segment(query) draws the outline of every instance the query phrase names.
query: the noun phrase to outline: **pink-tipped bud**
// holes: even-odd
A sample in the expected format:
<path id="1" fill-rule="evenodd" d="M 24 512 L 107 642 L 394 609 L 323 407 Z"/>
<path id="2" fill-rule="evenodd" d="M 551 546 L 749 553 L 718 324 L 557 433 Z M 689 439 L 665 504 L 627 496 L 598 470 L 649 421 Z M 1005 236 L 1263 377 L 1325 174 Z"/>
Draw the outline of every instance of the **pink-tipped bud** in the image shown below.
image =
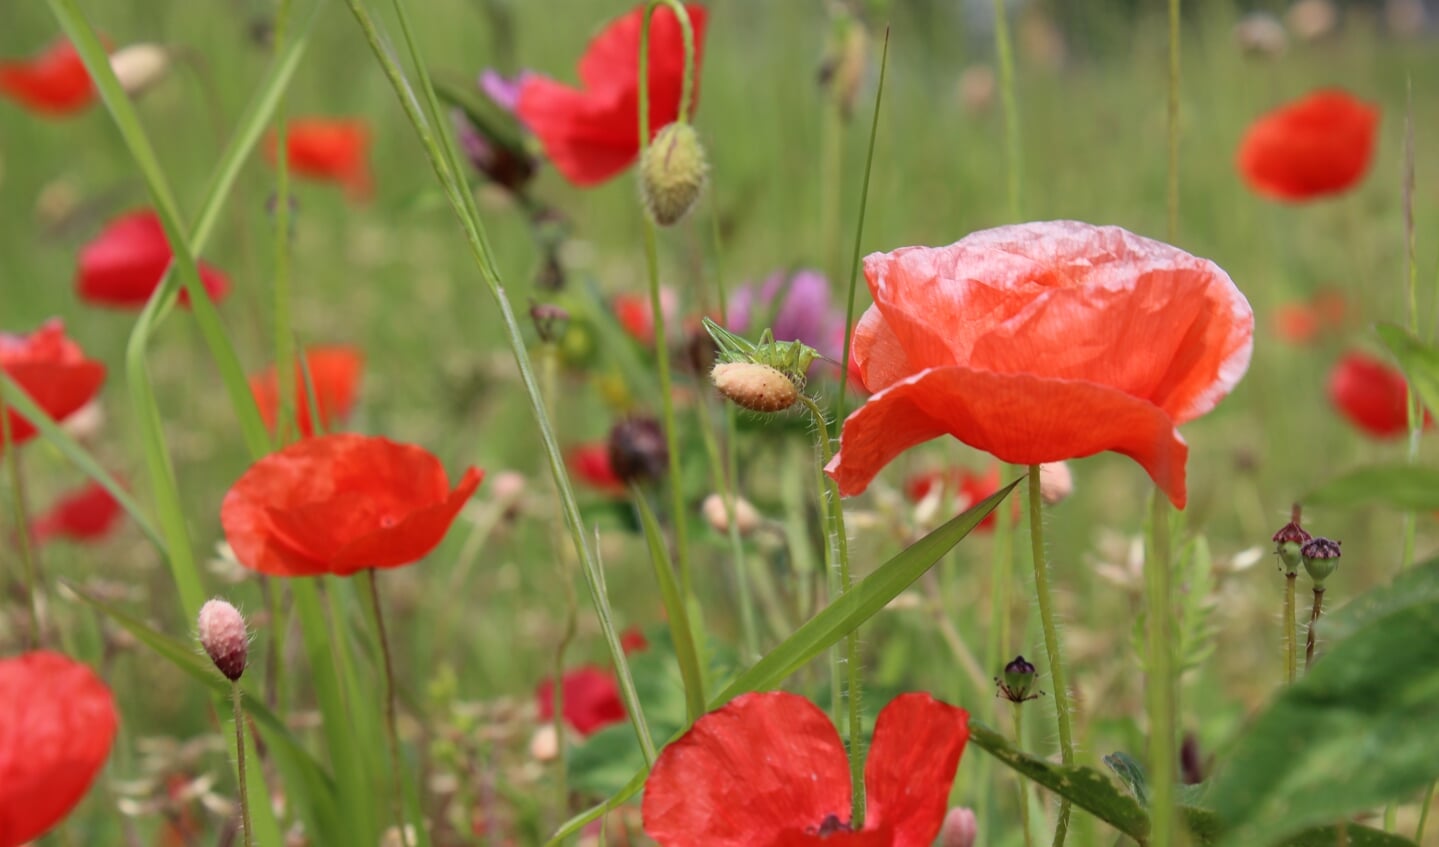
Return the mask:
<path id="1" fill-rule="evenodd" d="M 717 532 L 723 534 L 728 533 L 730 527 L 729 510 L 726 498 L 716 493 L 707 496 L 702 505 L 702 513 L 707 523 Z M 742 497 L 736 497 L 734 503 L 735 526 L 740 536 L 745 537 L 752 533 L 761 523 L 761 517 L 755 507 Z"/>
<path id="2" fill-rule="evenodd" d="M 204 649 L 221 673 L 234 682 L 241 677 L 246 667 L 248 650 L 248 636 L 244 619 L 240 612 L 229 602 L 216 598 L 208 601 L 202 606 L 198 618 L 198 637 Z"/>
<path id="3" fill-rule="evenodd" d="M 1046 504 L 1052 506 L 1057 504 L 1068 498 L 1073 492 L 1074 487 L 1073 476 L 1066 462 L 1060 462 L 1045 463 L 1040 466 L 1040 483 L 1041 497 Z"/>
<path id="4" fill-rule="evenodd" d="M 793 381 L 781 371 L 768 365 L 751 362 L 731 362 L 716 365 L 711 372 L 712 382 L 724 396 L 744 408 L 753 411 L 767 413 L 779 412 L 790 407 L 798 400 L 799 392 Z"/>
<path id="5" fill-rule="evenodd" d="M 966 807 L 955 807 L 950 809 L 946 815 L 941 829 L 939 841 L 941 847 L 973 847 L 977 837 L 977 820 L 974 812 Z"/>

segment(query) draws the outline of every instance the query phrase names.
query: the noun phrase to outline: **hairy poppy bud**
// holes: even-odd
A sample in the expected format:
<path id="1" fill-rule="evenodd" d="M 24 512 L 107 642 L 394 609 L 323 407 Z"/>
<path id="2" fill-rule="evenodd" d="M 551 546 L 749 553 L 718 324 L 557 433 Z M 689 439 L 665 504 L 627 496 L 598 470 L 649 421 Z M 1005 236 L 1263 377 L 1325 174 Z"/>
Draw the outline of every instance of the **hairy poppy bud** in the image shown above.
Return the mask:
<path id="1" fill-rule="evenodd" d="M 203 648 L 223 675 L 232 681 L 237 681 L 242 675 L 247 665 L 248 639 L 244 618 L 234 606 L 225 600 L 216 598 L 208 601 L 202 606 L 198 616 L 198 636 Z"/>
<path id="2" fill-rule="evenodd" d="M 109 58 L 111 68 L 124 91 L 133 98 L 164 78 L 170 68 L 171 54 L 166 48 L 153 44 L 139 43 L 124 47 L 111 54 Z"/>
<path id="3" fill-rule="evenodd" d="M 1292 512 L 1291 521 L 1277 531 L 1272 539 L 1277 545 L 1276 551 L 1282 560 L 1286 574 L 1296 574 L 1301 563 L 1303 546 L 1311 540 L 1312 536 L 1300 526 L 1300 514 L 1299 507 L 1296 503 Z"/>
<path id="4" fill-rule="evenodd" d="M 611 431 L 608 444 L 610 463 L 615 475 L 624 483 L 644 483 L 658 480 L 666 473 L 670 459 L 663 430 L 658 422 L 650 418 L 633 418 L 616 424 Z"/>
<path id="5" fill-rule="evenodd" d="M 728 533 L 730 526 L 729 510 L 727 500 L 718 493 L 707 496 L 702 505 L 702 512 L 707 522 L 717 533 Z M 742 497 L 735 496 L 734 503 L 735 526 L 740 536 L 747 536 L 759 526 L 762 518 L 755 507 Z"/>
<path id="6" fill-rule="evenodd" d="M 799 392 L 793 381 L 778 369 L 763 364 L 748 362 L 727 362 L 715 366 L 711 373 L 711 378 L 720 393 L 743 408 L 758 412 L 771 413 L 781 411 L 790 407 L 798 400 Z"/>
<path id="7" fill-rule="evenodd" d="M 972 847 L 976 841 L 977 833 L 977 821 L 974 811 L 967 807 L 953 807 L 947 813 L 940 831 L 939 842 L 942 847 Z"/>
<path id="8" fill-rule="evenodd" d="M 640 165 L 640 179 L 642 198 L 651 217 L 659 226 L 669 226 L 679 221 L 693 206 L 702 192 L 707 178 L 708 165 L 704 151 L 694 128 L 686 122 L 675 122 L 662 128 L 644 152 Z"/>
<path id="9" fill-rule="evenodd" d="M 1053 506 L 1067 498 L 1072 494 L 1074 487 L 1072 474 L 1066 462 L 1060 461 L 1041 464 L 1039 477 L 1041 496 L 1045 504 Z"/>
<path id="10" fill-rule="evenodd" d="M 1325 580 L 1337 570 L 1341 552 L 1340 548 L 1341 542 L 1318 536 L 1308 541 L 1303 545 L 1301 553 L 1304 567 L 1313 581 L 1317 590 L 1322 590 Z"/>
<path id="11" fill-rule="evenodd" d="M 1030 694 L 1038 669 L 1020 655 L 1005 666 L 1002 679 L 997 680 L 1001 695 L 1012 702 L 1019 703 L 1036 698 L 1038 694 Z"/>

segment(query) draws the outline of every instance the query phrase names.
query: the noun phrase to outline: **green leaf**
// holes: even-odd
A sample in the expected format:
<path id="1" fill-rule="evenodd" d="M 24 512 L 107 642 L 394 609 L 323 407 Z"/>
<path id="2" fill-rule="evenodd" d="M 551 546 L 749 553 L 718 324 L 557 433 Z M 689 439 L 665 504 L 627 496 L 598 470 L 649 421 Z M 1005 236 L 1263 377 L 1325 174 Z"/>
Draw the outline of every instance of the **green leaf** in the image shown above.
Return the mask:
<path id="1" fill-rule="evenodd" d="M 1311 828 L 1278 842 L 1276 847 L 1334 847 L 1344 843 L 1351 847 L 1416 847 L 1413 841 L 1366 826 L 1349 823 L 1342 839 L 1336 825 Z M 1211 810 L 1181 805 L 1180 810 L 1187 827 L 1201 845 L 1211 845 L 1217 843 L 1223 833 L 1217 815 Z"/>
<path id="2" fill-rule="evenodd" d="M 693 721 L 705 712 L 703 676 L 686 605 L 675 580 L 666 542 L 644 493 L 636 487 L 632 489 L 632 498 L 640 515 L 665 610 L 668 618 L 678 664 L 683 680 L 689 720 Z"/>
<path id="3" fill-rule="evenodd" d="M 1149 802 L 1147 780 L 1142 765 L 1129 755 L 1120 750 L 1102 758 L 1103 763 L 1129 788 L 1131 794 L 1142 806 L 1147 807 Z"/>
<path id="4" fill-rule="evenodd" d="M 1386 617 L 1413 606 L 1439 606 L 1439 557 L 1403 570 L 1390 584 L 1374 588 L 1321 619 L 1319 632 L 1329 642 L 1343 641 L 1357 632 Z"/>
<path id="5" fill-rule="evenodd" d="M 1434 592 L 1432 565 L 1405 579 L 1427 587 L 1411 603 L 1392 586 L 1360 600 L 1355 610 L 1340 612 L 1335 621 L 1348 636 L 1336 642 L 1303 679 L 1283 691 L 1241 734 L 1233 745 L 1234 753 L 1216 777 L 1209 796 L 1225 827 L 1225 845 L 1265 845 L 1310 825 L 1329 822 L 1407 796 L 1439 778 L 1439 601 Z"/>
<path id="6" fill-rule="evenodd" d="M 989 515 L 1020 482 L 1022 478 L 1012 482 L 936 529 L 885 563 L 821 611 L 734 680 L 709 701 L 709 709 L 716 709 L 738 695 L 751 691 L 771 689 L 861 625 L 912 584 Z M 546 844 L 555 845 L 638 793 L 644 784 L 645 772 L 638 772 L 621 789 L 607 800 L 565 823 Z"/>
<path id="7" fill-rule="evenodd" d="M 1396 465 L 1365 468 L 1350 472 L 1331 480 L 1309 494 L 1304 500 L 1305 505 L 1350 506 L 1375 503 L 1409 511 L 1430 511 L 1439 509 L 1439 470 L 1409 465 Z"/>
<path id="8" fill-rule="evenodd" d="M 1377 334 L 1395 357 L 1413 389 L 1427 409 L 1439 412 L 1439 351 L 1421 342 L 1406 330 L 1391 323 L 1381 323 L 1376 328 Z"/>

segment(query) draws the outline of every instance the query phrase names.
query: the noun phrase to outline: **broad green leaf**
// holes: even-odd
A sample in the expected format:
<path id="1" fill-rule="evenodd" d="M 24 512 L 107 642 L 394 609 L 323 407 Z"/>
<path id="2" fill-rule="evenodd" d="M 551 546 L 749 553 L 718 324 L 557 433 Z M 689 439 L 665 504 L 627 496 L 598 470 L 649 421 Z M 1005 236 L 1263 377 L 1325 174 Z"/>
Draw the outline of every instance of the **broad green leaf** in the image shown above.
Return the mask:
<path id="1" fill-rule="evenodd" d="M 693 721 L 705 712 L 703 676 L 685 601 L 675 580 L 666 541 L 643 492 L 633 487 L 632 498 L 640 515 L 662 599 L 669 621 L 671 637 L 675 646 L 676 657 L 683 680 L 689 720 Z"/>
<path id="2" fill-rule="evenodd" d="M 1403 570 L 1390 584 L 1374 588 L 1324 617 L 1319 622 L 1319 633 L 1328 643 L 1341 641 L 1385 617 L 1412 606 L 1439 606 L 1439 557 Z"/>
<path id="3" fill-rule="evenodd" d="M 1324 484 L 1304 498 L 1305 505 L 1351 506 L 1375 503 L 1403 510 L 1428 511 L 1439 509 L 1439 470 L 1411 465 L 1394 465 L 1364 468 L 1344 474 Z"/>
<path id="4" fill-rule="evenodd" d="M 1439 413 L 1439 350 L 1423 343 L 1401 327 L 1390 323 L 1381 323 L 1375 329 L 1382 341 L 1395 357 L 1413 389 L 1427 409 Z"/>
<path id="5" fill-rule="evenodd" d="M 936 529 L 885 563 L 817 614 L 708 701 L 709 709 L 716 709 L 742 693 L 773 688 L 865 622 L 918 579 L 995 509 L 1021 480 L 1017 479 Z M 619 792 L 600 804 L 566 822 L 546 844 L 554 845 L 634 796 L 643 786 L 646 774 L 641 772 L 634 775 Z"/>
<path id="6" fill-rule="evenodd" d="M 1391 612 L 1379 603 L 1367 613 L 1356 609 L 1351 618 L 1362 621 L 1324 655 L 1303 679 L 1283 691 L 1248 727 L 1233 744 L 1234 753 L 1214 779 L 1209 798 L 1226 827 L 1224 845 L 1266 845 L 1309 825 L 1325 823 L 1404 797 L 1439 778 L 1439 601 L 1431 597 L 1414 603 L 1395 603 Z M 1379 590 L 1393 597 L 1392 588 Z"/>
<path id="7" fill-rule="evenodd" d="M 1341 844 L 1346 844 L 1350 847 L 1415 847 L 1414 841 L 1351 822 L 1346 828 L 1342 839 L 1338 827 L 1334 825 L 1310 828 L 1277 843 L 1276 847 L 1336 847 Z M 1223 833 L 1217 815 L 1211 810 L 1181 805 L 1180 810 L 1186 826 L 1201 845 L 1217 844 Z"/>

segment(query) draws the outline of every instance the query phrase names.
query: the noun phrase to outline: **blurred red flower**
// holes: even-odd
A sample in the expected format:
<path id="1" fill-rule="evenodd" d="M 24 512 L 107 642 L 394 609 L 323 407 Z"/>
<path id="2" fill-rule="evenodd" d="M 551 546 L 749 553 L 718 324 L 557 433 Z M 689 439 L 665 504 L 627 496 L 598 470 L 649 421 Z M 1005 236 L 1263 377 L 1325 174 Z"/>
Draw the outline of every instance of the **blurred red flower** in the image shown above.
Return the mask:
<path id="1" fill-rule="evenodd" d="M 73 45 L 69 41 L 61 40 L 53 43 L 43 52 L 33 58 L 14 60 L 0 60 L 0 92 L 33 112 L 53 116 L 67 115 L 83 109 L 94 100 L 95 92 L 88 72 Z"/>
<path id="2" fill-rule="evenodd" d="M 117 525 L 123 509 L 107 490 L 97 483 L 92 482 L 60 498 L 49 510 L 35 518 L 31 524 L 31 534 L 40 544 L 60 537 L 82 543 L 102 540 Z"/>
<path id="3" fill-rule="evenodd" d="M 1352 424 L 1365 433 L 1376 438 L 1392 438 L 1404 434 L 1408 428 L 1408 385 L 1402 373 L 1387 364 L 1364 353 L 1350 352 L 1343 356 L 1331 371 L 1328 386 L 1329 397 L 1335 408 Z M 1425 410 L 1425 428 L 1433 423 L 1430 413 Z"/>
<path id="4" fill-rule="evenodd" d="M 336 182 L 344 188 L 352 200 L 368 200 L 373 194 L 373 182 L 368 161 L 370 131 L 366 122 L 360 119 L 324 118 L 294 118 L 287 125 L 288 164 L 295 174 L 316 180 Z M 276 137 L 272 132 L 266 139 L 265 155 L 272 164 L 276 159 Z"/>
<path id="5" fill-rule="evenodd" d="M 891 701 L 878 716 L 865 767 L 866 814 L 862 831 L 851 830 L 851 785 L 845 746 L 824 712 L 801 696 L 783 692 L 742 694 L 725 706 L 700 718 L 683 736 L 663 750 L 646 782 L 642 807 L 645 831 L 663 847 L 750 847 L 754 845 L 884 847 L 929 847 L 940 832 L 954 775 L 969 736 L 966 712 L 921 693 L 902 694 Z"/>
<path id="6" fill-rule="evenodd" d="M 1321 321 L 1315 309 L 1310 304 L 1299 302 L 1281 304 L 1275 314 L 1274 329 L 1280 340 L 1292 345 L 1304 345 L 1314 340 L 1320 332 Z"/>
<path id="7" fill-rule="evenodd" d="M 580 187 L 596 186 L 621 172 L 637 158 L 640 149 L 638 119 L 638 61 L 645 6 L 640 6 L 612 22 L 591 41 L 577 66 L 582 88 L 575 89 L 539 74 L 530 74 L 521 85 L 517 115 L 540 140 L 547 156 L 566 179 Z M 652 15 L 649 46 L 649 124 L 651 136 L 678 118 L 685 64 L 681 27 L 672 10 L 661 7 Z M 698 69 L 700 65 L 708 10 L 690 3 L 686 7 L 694 31 L 695 53 L 695 104 L 698 99 Z"/>
<path id="8" fill-rule="evenodd" d="M 1380 113 L 1377 108 L 1340 90 L 1319 90 L 1264 115 L 1251 125 L 1241 142 L 1237 156 L 1237 167 L 1251 190 L 1265 197 L 1288 202 L 1302 202 L 1342 192 L 1360 182 L 1371 160 Z"/>
<path id="9" fill-rule="evenodd" d="M 608 494 L 624 495 L 627 487 L 615 472 L 610 462 L 608 441 L 600 441 L 588 443 L 571 448 L 567 454 L 570 469 L 580 481 L 593 488 Z"/>
<path id="10" fill-rule="evenodd" d="M 97 394 L 105 376 L 105 365 L 88 359 L 76 343 L 65 336 L 63 321 L 52 319 L 30 334 L 18 336 L 0 333 L 0 368 L 55 421 L 61 421 L 81 408 Z M 35 436 L 37 429 L 13 410 L 7 410 L 11 441 L 18 445 Z"/>
<path id="11" fill-rule="evenodd" d="M 644 346 L 653 346 L 655 338 L 655 327 L 654 314 L 650 298 L 647 294 L 620 293 L 614 296 L 611 302 L 616 320 L 629 336 Z M 673 289 L 662 287 L 660 291 L 660 301 L 669 334 L 673 337 L 678 333 L 677 324 L 679 307 L 678 296 Z"/>
<path id="12" fill-rule="evenodd" d="M 1178 508 L 1184 506 L 1187 447 L 1176 427 L 1209 411 L 1243 377 L 1252 351 L 1253 313 L 1244 297 L 1220 267 L 1170 246 L 1114 227 L 1061 221 L 1014 225 L 978 232 L 943 248 L 912 247 L 867 256 L 864 269 L 874 300 L 854 329 L 850 370 L 873 395 L 844 423 L 840 452 L 826 469 L 846 496 L 861 493 L 884 466 L 907 448 L 945 434 L 1012 464 L 1039 464 L 1115 451 L 1136 460 Z"/>
<path id="13" fill-rule="evenodd" d="M 993 465 L 982 475 L 967 468 L 956 468 L 948 471 L 934 470 L 913 475 L 905 482 L 905 494 L 910 503 L 918 503 L 931 493 L 937 485 L 955 493 L 958 512 L 962 512 L 999 490 L 1001 478 L 999 468 Z M 976 531 L 992 531 L 997 521 L 997 512 L 992 512 L 976 527 Z"/>
<path id="14" fill-rule="evenodd" d="M 565 673 L 562 680 L 563 714 L 565 721 L 582 736 L 587 736 L 605 727 L 625 720 L 627 716 L 614 676 L 594 666 L 586 666 Z M 554 716 L 554 679 L 547 678 L 537 686 L 536 693 L 540 721 L 551 721 Z"/>
<path id="15" fill-rule="evenodd" d="M 328 430 L 333 420 L 346 417 L 354 405 L 364 358 L 357 348 L 340 345 L 315 347 L 304 351 L 305 365 L 309 372 L 319 410 L 319 430 Z M 279 405 L 278 375 L 272 366 L 263 372 L 252 376 L 249 381 L 251 390 L 265 425 L 273 431 L 276 427 Z M 293 408 L 296 412 L 300 434 L 307 439 L 316 433 L 314 417 L 309 406 L 309 392 L 302 369 L 297 362 L 294 375 L 295 395 Z"/>
<path id="16" fill-rule="evenodd" d="M 51 651 L 35 651 L 0 661 L 0 847 L 18 847 L 38 838 L 60 822 L 81 800 L 107 760 L 119 721 L 110 691 L 88 666 Z"/>
<path id="17" fill-rule="evenodd" d="M 452 490 L 443 467 L 433 455 L 418 447 L 362 435 L 338 434 L 306 439 L 257 461 L 231 488 L 222 502 L 221 523 L 238 561 L 250 569 L 276 576 L 349 575 L 364 569 L 398 567 L 420 559 L 440 543 L 457 514 L 482 481 L 483 472 L 470 467 Z"/>
<path id="18" fill-rule="evenodd" d="M 620 633 L 620 640 L 623 651 L 627 655 L 645 651 L 649 648 L 649 643 L 641 628 L 637 626 L 633 626 Z"/>
<path id="19" fill-rule="evenodd" d="M 127 213 L 111 221 L 98 236 L 83 247 L 80 253 L 76 279 L 77 292 L 82 300 L 97 306 L 138 309 L 144 306 L 160 283 L 174 255 L 158 216 L 151 210 L 143 209 Z M 202 262 L 198 265 L 202 283 L 211 300 L 218 304 L 229 292 L 229 281 L 223 273 Z M 189 305 L 189 292 L 181 290 L 180 303 Z"/>

